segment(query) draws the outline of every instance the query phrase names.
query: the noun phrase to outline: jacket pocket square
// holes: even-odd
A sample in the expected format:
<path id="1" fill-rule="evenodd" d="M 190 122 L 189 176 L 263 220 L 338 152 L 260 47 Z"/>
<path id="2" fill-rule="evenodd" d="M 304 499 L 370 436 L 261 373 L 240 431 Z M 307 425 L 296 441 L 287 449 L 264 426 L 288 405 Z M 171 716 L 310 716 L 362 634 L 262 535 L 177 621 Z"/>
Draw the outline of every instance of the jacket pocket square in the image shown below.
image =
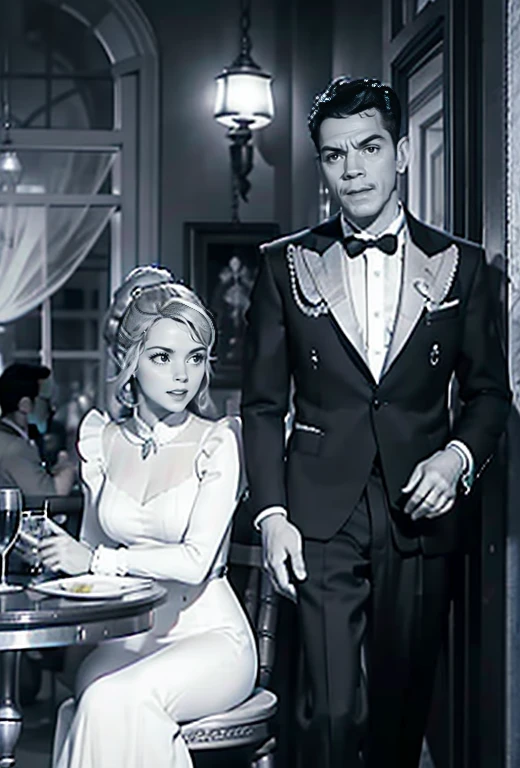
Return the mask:
<path id="1" fill-rule="evenodd" d="M 308 427 L 312 425 L 295 425 L 290 440 L 291 450 L 297 453 L 318 456 L 321 452 L 324 434 L 324 432 L 315 427 L 310 429 Z"/>
<path id="2" fill-rule="evenodd" d="M 432 305 L 429 310 L 429 314 L 431 315 L 439 313 L 451 308 L 457 307 L 460 303 L 460 298 L 456 298 L 449 301 L 441 303 L 442 304 Z"/>
<path id="3" fill-rule="evenodd" d="M 324 434 L 323 430 L 313 425 L 310 425 L 299 422 L 294 422 L 294 430 L 297 430 L 313 434 L 322 435 Z"/>

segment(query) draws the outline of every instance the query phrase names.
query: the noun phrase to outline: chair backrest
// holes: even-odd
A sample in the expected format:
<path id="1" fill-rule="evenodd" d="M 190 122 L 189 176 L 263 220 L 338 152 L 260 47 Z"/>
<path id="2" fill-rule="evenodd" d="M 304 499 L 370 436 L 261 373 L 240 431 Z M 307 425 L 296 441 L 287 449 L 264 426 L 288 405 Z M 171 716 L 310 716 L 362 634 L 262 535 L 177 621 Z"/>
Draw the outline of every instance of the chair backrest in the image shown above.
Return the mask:
<path id="1" fill-rule="evenodd" d="M 246 492 L 240 501 L 236 512 L 229 557 L 230 579 L 242 602 L 256 635 L 259 659 L 258 685 L 262 687 L 268 686 L 274 662 L 278 600 L 278 596 L 273 587 L 268 574 L 263 568 L 262 548 L 259 535 L 252 528 L 249 506 L 249 499 Z"/>

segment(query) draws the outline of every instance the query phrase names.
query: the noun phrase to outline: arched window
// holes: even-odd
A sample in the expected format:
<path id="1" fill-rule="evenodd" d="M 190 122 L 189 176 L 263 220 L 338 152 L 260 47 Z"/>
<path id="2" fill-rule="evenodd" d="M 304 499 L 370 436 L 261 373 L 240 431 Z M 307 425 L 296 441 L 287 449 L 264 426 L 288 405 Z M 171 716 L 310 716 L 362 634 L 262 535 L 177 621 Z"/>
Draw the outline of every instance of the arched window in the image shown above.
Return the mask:
<path id="1" fill-rule="evenodd" d="M 101 325 L 111 291 L 134 265 L 158 259 L 158 62 L 156 44 L 150 27 L 134 0 L 2 0 L 4 29 L 0 36 L 0 76 L 2 100 L 13 124 L 0 151 L 15 151 L 21 165 L 21 175 L 14 186 L 0 174 L 0 301 L 1 347 L 4 364 L 13 360 L 40 361 L 52 367 L 57 387 L 59 419 L 73 437 L 81 413 L 90 403 L 102 404 L 104 365 Z"/>

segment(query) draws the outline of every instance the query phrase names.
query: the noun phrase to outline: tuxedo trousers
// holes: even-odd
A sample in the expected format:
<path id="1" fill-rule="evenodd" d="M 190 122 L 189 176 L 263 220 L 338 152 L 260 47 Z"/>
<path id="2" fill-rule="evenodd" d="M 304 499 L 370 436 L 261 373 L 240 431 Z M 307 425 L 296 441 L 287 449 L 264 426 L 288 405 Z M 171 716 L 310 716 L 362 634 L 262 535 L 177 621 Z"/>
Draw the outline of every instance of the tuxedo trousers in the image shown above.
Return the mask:
<path id="1" fill-rule="evenodd" d="M 308 577 L 298 587 L 298 610 L 301 627 L 303 658 L 303 689 L 298 715 L 301 739 L 300 768 L 382 768 L 395 765 L 401 768 L 417 768 L 429 711 L 437 662 L 449 614 L 451 559 L 447 556 L 425 557 L 421 553 L 403 554 L 396 549 L 391 532 L 388 502 L 381 474 L 375 467 L 360 500 L 340 531 L 329 541 L 304 540 L 304 555 Z"/>

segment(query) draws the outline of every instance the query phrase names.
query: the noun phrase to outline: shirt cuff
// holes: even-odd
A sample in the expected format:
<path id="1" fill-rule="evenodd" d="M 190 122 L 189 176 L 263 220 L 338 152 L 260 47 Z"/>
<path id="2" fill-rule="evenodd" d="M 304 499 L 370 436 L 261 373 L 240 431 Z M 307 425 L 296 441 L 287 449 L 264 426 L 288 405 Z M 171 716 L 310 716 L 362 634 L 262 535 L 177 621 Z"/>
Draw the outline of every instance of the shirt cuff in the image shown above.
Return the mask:
<path id="1" fill-rule="evenodd" d="M 128 570 L 126 560 L 126 550 L 123 548 L 115 549 L 100 545 L 94 550 L 89 569 L 91 573 L 99 575 L 124 576 Z"/>
<path id="2" fill-rule="evenodd" d="M 258 531 L 260 531 L 260 525 L 263 520 L 270 516 L 274 514 L 282 514 L 287 519 L 287 511 L 284 507 L 278 506 L 273 506 L 264 509 L 257 515 L 253 522 L 254 528 Z"/>
<path id="3" fill-rule="evenodd" d="M 463 460 L 463 469 L 461 477 L 461 483 L 464 495 L 467 495 L 470 491 L 474 481 L 475 465 L 474 459 L 471 452 L 464 442 L 455 439 L 448 442 L 446 448 L 453 448 Z"/>

